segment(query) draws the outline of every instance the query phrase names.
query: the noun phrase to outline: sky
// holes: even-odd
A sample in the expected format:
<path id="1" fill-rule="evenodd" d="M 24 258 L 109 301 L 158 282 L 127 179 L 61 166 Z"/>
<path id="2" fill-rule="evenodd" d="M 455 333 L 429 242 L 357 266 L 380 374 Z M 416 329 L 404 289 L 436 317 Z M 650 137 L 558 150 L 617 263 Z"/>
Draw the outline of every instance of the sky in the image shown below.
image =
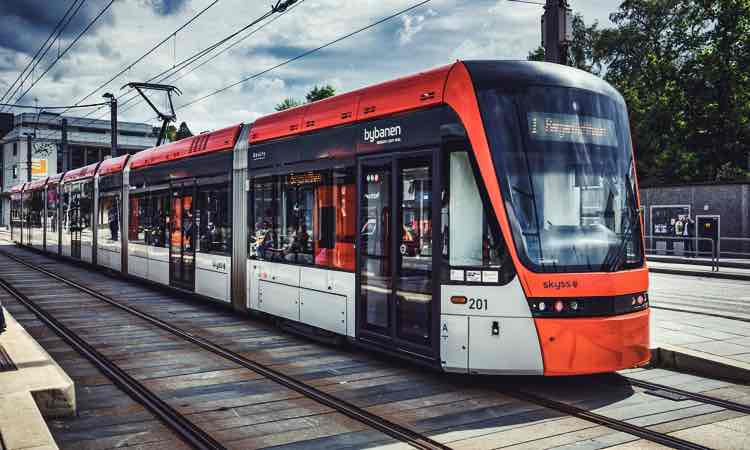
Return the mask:
<path id="1" fill-rule="evenodd" d="M 250 121 L 273 111 L 274 106 L 288 97 L 301 99 L 314 85 L 331 84 L 339 94 L 462 59 L 524 59 L 540 42 L 541 6 L 498 0 L 433 0 L 405 14 L 323 50 L 186 107 L 178 107 L 415 4 L 418 0 L 300 0 L 285 14 L 273 16 L 269 24 L 208 63 L 186 75 L 192 65 L 163 82 L 176 85 L 183 93 L 174 99 L 179 122 L 186 121 L 194 133 Z M 102 93 L 111 92 L 120 98 L 119 119 L 157 124 L 153 113 L 144 102 L 127 101 L 132 94 L 120 87 L 131 81 L 144 81 L 202 50 L 268 12 L 272 1 L 219 0 L 197 19 L 146 58 L 85 100 L 86 96 L 168 36 L 215 0 L 116 0 L 78 42 L 39 81 L 20 103 L 50 105 L 100 102 Z M 70 5 L 79 0 L 0 0 L 0 96 L 4 93 L 46 39 Z M 111 0 L 86 0 L 62 33 L 59 46 L 56 42 L 25 84 L 24 91 L 58 56 Z M 621 0 L 569 0 L 575 12 L 582 13 L 587 24 L 597 20 L 601 26 L 611 26 L 608 17 L 619 5 Z M 108 110 L 77 110 L 77 116 L 108 117 Z"/>

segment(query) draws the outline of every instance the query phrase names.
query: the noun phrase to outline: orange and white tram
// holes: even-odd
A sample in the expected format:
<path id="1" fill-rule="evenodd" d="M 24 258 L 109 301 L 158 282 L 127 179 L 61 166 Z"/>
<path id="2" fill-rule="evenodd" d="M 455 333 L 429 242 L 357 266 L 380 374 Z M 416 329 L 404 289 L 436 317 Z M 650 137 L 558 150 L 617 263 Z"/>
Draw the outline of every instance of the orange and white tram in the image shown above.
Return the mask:
<path id="1" fill-rule="evenodd" d="M 638 192 L 627 111 L 623 99 L 609 84 L 590 74 L 564 66 L 536 62 L 465 61 L 345 94 L 111 160 L 17 187 L 12 194 L 12 240 L 230 305 L 236 309 L 267 314 L 290 326 L 324 335 L 345 337 L 359 346 L 404 357 L 453 373 L 569 375 L 613 371 L 649 362 L 648 276 L 644 258 Z"/>

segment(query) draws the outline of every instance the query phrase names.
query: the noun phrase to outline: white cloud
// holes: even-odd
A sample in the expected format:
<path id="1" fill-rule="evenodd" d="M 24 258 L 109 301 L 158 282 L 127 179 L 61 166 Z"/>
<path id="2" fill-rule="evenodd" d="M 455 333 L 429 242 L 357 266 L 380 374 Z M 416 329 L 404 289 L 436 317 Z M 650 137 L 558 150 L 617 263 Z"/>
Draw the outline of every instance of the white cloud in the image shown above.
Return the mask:
<path id="1" fill-rule="evenodd" d="M 274 105 L 289 96 L 302 98 L 313 85 L 331 83 L 340 93 L 465 58 L 507 58 L 522 59 L 539 44 L 539 19 L 542 7 L 497 0 L 434 0 L 428 4 L 352 38 L 177 112 L 179 121 L 185 120 L 195 132 L 249 121 L 273 110 Z M 224 54 L 175 83 L 185 93 L 174 102 L 180 105 L 263 70 L 411 5 L 416 0 L 360 0 L 343 5 L 339 0 L 303 0 L 291 11 Z M 57 80 L 48 74 L 31 92 L 43 104 L 69 104 L 78 100 L 126 66 L 209 4 L 211 0 L 179 2 L 181 6 L 167 15 L 157 14 L 147 0 L 122 0 L 115 3 L 109 12 L 111 20 L 85 36 L 59 64 Z M 222 0 L 168 43 L 86 101 L 99 101 L 104 92 L 123 94 L 119 87 L 130 81 L 144 81 L 227 35 L 268 10 L 268 2 L 249 2 L 245 0 Z M 8 49 L 9 44 L 0 40 L 0 87 L 13 81 L 18 73 L 17 63 L 28 61 L 28 56 Z M 620 1 L 577 0 L 574 5 L 584 16 L 604 20 Z M 135 121 L 149 120 L 154 114 L 144 105 L 134 101 L 121 107 L 121 119 Z M 101 9 L 107 0 L 89 0 L 95 10 Z M 101 110 L 92 118 L 107 113 Z M 175 76 L 164 83 L 175 82 Z"/>

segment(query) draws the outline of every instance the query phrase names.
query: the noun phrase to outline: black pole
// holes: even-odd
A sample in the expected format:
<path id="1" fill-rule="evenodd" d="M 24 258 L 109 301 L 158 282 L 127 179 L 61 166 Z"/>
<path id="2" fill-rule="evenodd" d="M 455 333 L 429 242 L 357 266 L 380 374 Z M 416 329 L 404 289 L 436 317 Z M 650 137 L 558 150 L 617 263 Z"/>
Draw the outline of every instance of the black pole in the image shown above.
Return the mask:
<path id="1" fill-rule="evenodd" d="M 112 158 L 118 157 L 118 147 L 117 136 L 118 138 L 117 100 L 113 95 L 110 99 L 111 121 L 111 154 Z"/>
<path id="2" fill-rule="evenodd" d="M 543 44 L 545 52 L 545 61 L 566 65 L 568 62 L 568 30 L 566 28 L 573 24 L 568 24 L 570 11 L 567 0 L 546 0 L 545 8 L 545 12 L 542 20 Z"/>
<path id="3" fill-rule="evenodd" d="M 61 167 L 63 172 L 69 171 L 69 153 L 68 138 L 67 127 L 68 123 L 66 118 L 63 118 L 61 122 L 61 151 L 62 163 Z"/>
<path id="4" fill-rule="evenodd" d="M 32 181 L 32 135 L 27 133 L 27 180 L 28 182 Z"/>

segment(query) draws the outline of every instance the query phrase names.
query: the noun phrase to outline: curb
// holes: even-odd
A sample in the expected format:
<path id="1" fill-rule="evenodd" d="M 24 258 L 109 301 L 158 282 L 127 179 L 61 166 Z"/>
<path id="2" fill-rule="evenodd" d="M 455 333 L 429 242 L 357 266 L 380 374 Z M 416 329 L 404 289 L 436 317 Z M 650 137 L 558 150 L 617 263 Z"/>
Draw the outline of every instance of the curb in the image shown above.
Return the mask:
<path id="1" fill-rule="evenodd" d="M 750 281 L 750 275 L 736 274 L 717 272 L 686 270 L 674 269 L 660 268 L 648 267 L 649 272 L 666 274 L 692 276 L 721 279 L 727 279 L 745 281 Z"/>
<path id="2" fill-rule="evenodd" d="M 704 353 L 670 346 L 665 344 L 659 347 L 651 349 L 651 360 L 650 365 L 657 368 L 670 369 L 691 372 L 713 378 L 723 379 L 735 381 L 743 383 L 750 383 L 750 365 L 744 367 L 738 366 L 736 362 L 727 359 L 719 356 L 711 355 L 711 359 L 704 357 Z"/>
<path id="3" fill-rule="evenodd" d="M 696 266 L 709 267 L 714 266 L 709 261 L 695 260 L 691 258 L 687 259 L 675 259 L 666 257 L 654 256 L 650 256 L 646 255 L 647 261 L 670 264 L 676 264 Z M 719 268 L 727 268 L 750 269 L 750 263 L 745 263 L 730 261 L 725 261 L 723 260 L 718 263 Z"/>

